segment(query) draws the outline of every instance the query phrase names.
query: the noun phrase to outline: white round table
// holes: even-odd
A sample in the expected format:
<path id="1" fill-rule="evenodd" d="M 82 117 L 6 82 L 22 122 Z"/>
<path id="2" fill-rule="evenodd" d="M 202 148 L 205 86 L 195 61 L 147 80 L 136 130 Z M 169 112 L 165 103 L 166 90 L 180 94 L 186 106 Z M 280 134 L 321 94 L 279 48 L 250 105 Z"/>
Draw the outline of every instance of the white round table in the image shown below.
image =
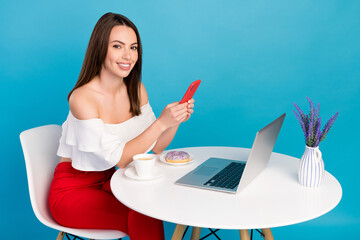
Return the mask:
<path id="1" fill-rule="evenodd" d="M 215 157 L 246 161 L 251 149 L 228 147 L 194 147 L 179 149 L 191 153 L 196 160 L 192 163 L 187 165 L 177 166 L 171 165 L 158 161 L 157 166 L 165 173 L 161 178 L 148 181 L 140 181 L 128 178 L 124 174 L 124 169 L 118 169 L 111 179 L 111 188 L 116 198 L 128 207 L 143 214 L 166 221 L 179 224 L 206 228 L 229 229 L 263 229 L 299 223 L 321 216 L 334 208 L 340 202 L 342 195 L 341 185 L 330 173 L 326 172 L 320 187 L 315 189 L 307 188 L 300 185 L 297 178 L 299 159 L 278 153 L 272 153 L 269 163 L 263 172 L 259 175 L 246 187 L 237 194 L 232 194 L 189 187 L 174 184 L 175 181 L 211 157 Z M 129 167 L 133 167 L 130 163 Z"/>

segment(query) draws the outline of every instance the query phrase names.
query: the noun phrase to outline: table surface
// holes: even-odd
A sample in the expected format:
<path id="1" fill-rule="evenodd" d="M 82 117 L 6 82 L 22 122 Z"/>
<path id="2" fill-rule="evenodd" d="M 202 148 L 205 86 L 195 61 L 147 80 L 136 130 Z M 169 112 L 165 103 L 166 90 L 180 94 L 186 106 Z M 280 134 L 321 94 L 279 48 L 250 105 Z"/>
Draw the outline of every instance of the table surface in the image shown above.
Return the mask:
<path id="1" fill-rule="evenodd" d="M 298 182 L 297 175 L 300 159 L 277 153 L 272 153 L 270 160 L 265 170 L 258 175 L 251 183 L 237 194 L 232 194 L 177 185 L 173 183 L 186 173 L 190 171 L 209 158 L 215 157 L 246 161 L 250 150 L 245 148 L 223 147 L 195 147 L 191 148 L 176 149 L 187 151 L 194 156 L 195 161 L 189 165 L 175 166 L 158 161 L 156 166 L 164 171 L 164 175 L 158 179 L 147 181 L 139 181 L 128 178 L 124 174 L 124 169 L 117 169 L 111 180 L 111 188 L 116 198 L 128 207 L 151 217 L 178 224 L 208 228 L 227 229 L 252 229 L 269 228 L 288 225 L 306 221 L 321 216 L 334 208 L 340 202 L 342 195 L 341 185 L 330 173 L 326 172 L 320 187 L 315 189 L 302 187 Z"/>

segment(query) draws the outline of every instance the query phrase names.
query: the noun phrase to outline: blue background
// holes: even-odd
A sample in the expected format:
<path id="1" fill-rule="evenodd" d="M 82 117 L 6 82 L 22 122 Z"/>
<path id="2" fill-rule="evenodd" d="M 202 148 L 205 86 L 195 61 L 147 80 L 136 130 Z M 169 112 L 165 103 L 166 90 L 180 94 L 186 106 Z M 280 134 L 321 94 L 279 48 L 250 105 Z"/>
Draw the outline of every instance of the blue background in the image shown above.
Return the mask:
<path id="1" fill-rule="evenodd" d="M 24 1 L 0 1 L 0 69 L 1 137 L 0 150 L 2 158 L 0 212 L 0 226 L 2 238 L 23 239 L 29 234 L 38 234 L 41 239 L 56 239 L 57 232 L 42 225 L 32 212 L 28 192 L 25 166 L 19 139 L 20 131 L 46 124 L 62 124 L 68 113 L 67 95 L 76 82 L 91 32 L 99 17 L 109 11 L 121 13 L 130 18 L 139 28 L 144 49 L 143 60 L 143 82 L 147 88 L 152 106 L 157 116 L 166 104 L 180 99 L 190 82 L 200 78 L 203 82 L 195 95 L 196 105 L 195 112 L 190 121 L 181 126 L 170 148 L 197 146 L 225 146 L 250 147 L 257 130 L 284 112 L 288 113 L 274 151 L 300 158 L 304 151 L 304 144 L 301 130 L 292 111 L 294 102 L 307 111 L 306 95 L 321 104 L 321 117 L 326 120 L 339 110 L 339 117 L 325 141 L 320 144 L 326 169 L 338 179 L 343 188 L 343 197 L 339 205 L 332 211 L 316 219 L 304 223 L 272 229 L 276 239 L 330 239 L 357 238 L 358 233 L 354 228 L 360 226 L 359 161 L 360 59 L 360 1 L 338 0 L 321 1 L 299 0 L 289 1 L 233 0 L 131 1 Z M 223 230 L 218 234 L 225 239 L 238 239 L 238 231 Z M 165 223 L 168 239 L 175 224 Z"/>

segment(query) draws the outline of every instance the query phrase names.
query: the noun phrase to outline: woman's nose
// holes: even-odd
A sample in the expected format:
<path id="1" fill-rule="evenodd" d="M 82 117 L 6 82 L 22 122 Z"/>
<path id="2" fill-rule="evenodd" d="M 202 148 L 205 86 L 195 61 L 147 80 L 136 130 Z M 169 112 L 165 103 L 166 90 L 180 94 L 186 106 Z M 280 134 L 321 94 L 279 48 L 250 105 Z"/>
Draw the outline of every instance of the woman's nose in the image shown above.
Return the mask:
<path id="1" fill-rule="evenodd" d="M 127 50 L 125 49 L 123 53 L 122 58 L 126 60 L 130 60 L 131 58 L 131 56 L 129 50 Z"/>

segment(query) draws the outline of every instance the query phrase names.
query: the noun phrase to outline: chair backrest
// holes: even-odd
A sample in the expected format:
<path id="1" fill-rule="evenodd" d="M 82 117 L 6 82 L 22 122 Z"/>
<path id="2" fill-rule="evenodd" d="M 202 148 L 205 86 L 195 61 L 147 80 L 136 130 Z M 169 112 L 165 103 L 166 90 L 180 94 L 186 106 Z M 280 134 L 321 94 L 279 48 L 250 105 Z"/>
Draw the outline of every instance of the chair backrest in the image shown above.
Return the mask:
<path id="1" fill-rule="evenodd" d="M 90 229 L 78 229 L 65 227 L 58 224 L 51 215 L 48 203 L 48 198 L 49 190 L 55 168 L 60 160 L 56 153 L 58 148 L 62 130 L 61 126 L 57 125 L 47 125 L 23 131 L 20 135 L 20 139 L 25 159 L 29 190 L 32 208 L 38 220 L 47 226 L 58 230 L 91 239 L 119 239 L 127 236 L 126 234 L 117 230 Z"/>
<path id="2" fill-rule="evenodd" d="M 23 131 L 20 135 L 20 139 L 26 164 L 29 192 L 33 210 L 37 218 L 46 225 L 50 223 L 55 223 L 51 215 L 48 204 L 48 194 L 53 175 L 54 170 L 60 159 L 56 154 L 59 144 L 62 128 L 58 125 L 47 125 Z"/>

